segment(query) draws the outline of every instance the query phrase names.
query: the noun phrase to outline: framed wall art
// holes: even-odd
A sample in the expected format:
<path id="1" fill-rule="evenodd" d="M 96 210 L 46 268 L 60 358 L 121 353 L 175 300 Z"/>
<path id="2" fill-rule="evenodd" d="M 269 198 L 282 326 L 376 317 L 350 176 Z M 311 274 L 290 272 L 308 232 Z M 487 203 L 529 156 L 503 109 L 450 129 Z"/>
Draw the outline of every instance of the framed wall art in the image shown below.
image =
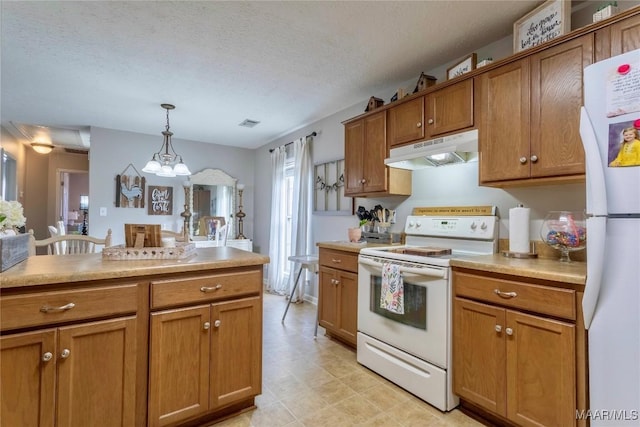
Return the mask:
<path id="1" fill-rule="evenodd" d="M 140 175 L 136 168 L 130 163 L 123 171 L 121 174 L 117 175 L 115 179 L 116 183 L 115 188 L 115 207 L 132 208 L 144 208 L 145 204 L 145 189 L 146 181 L 144 177 Z M 135 175 L 128 175 L 124 174 L 131 168 L 135 173 Z"/>
<path id="2" fill-rule="evenodd" d="M 149 215 L 172 215 L 173 211 L 173 188 L 164 186 L 149 186 L 148 212 Z"/>
<path id="3" fill-rule="evenodd" d="M 447 79 L 449 80 L 464 74 L 473 70 L 476 68 L 477 61 L 477 57 L 476 53 L 472 53 L 461 61 L 453 66 L 447 69 Z"/>
<path id="4" fill-rule="evenodd" d="M 571 0 L 549 0 L 544 3 L 515 22 L 513 31 L 514 39 L 514 53 L 522 51 L 533 47 L 567 33 L 571 30 L 570 20 L 571 16 Z"/>

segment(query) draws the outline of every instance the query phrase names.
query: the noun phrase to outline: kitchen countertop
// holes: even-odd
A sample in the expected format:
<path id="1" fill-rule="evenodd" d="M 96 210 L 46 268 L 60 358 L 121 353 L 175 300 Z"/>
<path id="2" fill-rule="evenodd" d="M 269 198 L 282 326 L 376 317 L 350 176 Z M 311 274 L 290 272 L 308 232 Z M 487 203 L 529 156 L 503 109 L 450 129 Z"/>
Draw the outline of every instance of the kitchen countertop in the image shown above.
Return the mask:
<path id="1" fill-rule="evenodd" d="M 494 254 L 464 258 L 451 259 L 451 266 L 471 269 L 494 273 L 498 273 L 559 282 L 580 285 L 584 286 L 586 279 L 586 263 L 580 262 L 563 263 L 556 258 L 536 258 L 526 259 L 510 258 L 506 257 L 501 254 Z"/>
<path id="2" fill-rule="evenodd" d="M 46 284 L 78 282 L 82 281 L 147 276 L 151 275 L 259 265 L 269 263 L 269 257 L 262 255 L 230 247 L 215 247 L 213 248 L 199 248 L 194 255 L 183 259 L 167 260 L 128 260 L 124 261 L 102 260 L 102 253 L 70 255 L 40 255 L 30 257 L 0 274 L 0 289 L 7 289 L 26 286 L 34 286 Z"/>
<path id="3" fill-rule="evenodd" d="M 383 244 L 379 243 L 369 243 L 365 242 L 361 243 L 354 243 L 346 241 L 326 241 L 322 242 L 319 242 L 315 245 L 321 248 L 339 250 L 349 252 L 359 253 L 361 249 L 375 247 L 381 247 L 394 246 L 388 243 Z M 396 246 L 398 246 L 401 244 L 397 243 Z"/>

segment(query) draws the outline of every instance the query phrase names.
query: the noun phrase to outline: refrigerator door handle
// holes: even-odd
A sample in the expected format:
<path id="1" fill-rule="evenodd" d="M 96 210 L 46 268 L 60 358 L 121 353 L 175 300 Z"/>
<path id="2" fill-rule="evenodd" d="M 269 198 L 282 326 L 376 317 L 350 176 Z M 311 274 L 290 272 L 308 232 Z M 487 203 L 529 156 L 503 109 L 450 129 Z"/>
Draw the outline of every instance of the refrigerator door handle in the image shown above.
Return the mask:
<path id="1" fill-rule="evenodd" d="M 607 203 L 605 179 L 602 160 L 599 151 L 598 143 L 591 120 L 585 107 L 581 107 L 580 126 L 580 133 L 585 153 L 586 183 L 586 190 L 587 214 L 596 215 L 607 215 Z"/>
<path id="2" fill-rule="evenodd" d="M 584 293 L 582 303 L 585 328 L 588 329 L 592 321 L 595 312 L 603 278 L 603 272 L 605 256 L 605 246 L 607 217 L 591 217 L 587 219 L 587 230 L 588 234 L 587 243 L 587 252 L 588 256 L 587 269 L 587 274 Z"/>

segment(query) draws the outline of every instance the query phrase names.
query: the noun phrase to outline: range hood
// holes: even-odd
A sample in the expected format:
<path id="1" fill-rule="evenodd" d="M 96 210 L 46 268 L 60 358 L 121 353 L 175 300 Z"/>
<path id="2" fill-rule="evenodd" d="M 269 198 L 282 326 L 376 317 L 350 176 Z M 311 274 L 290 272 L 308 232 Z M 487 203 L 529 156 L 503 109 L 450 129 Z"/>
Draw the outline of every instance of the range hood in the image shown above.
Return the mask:
<path id="1" fill-rule="evenodd" d="M 478 129 L 472 130 L 416 143 L 391 149 L 389 158 L 385 159 L 384 164 L 394 168 L 414 170 L 429 167 L 434 167 L 474 161 L 478 160 Z"/>

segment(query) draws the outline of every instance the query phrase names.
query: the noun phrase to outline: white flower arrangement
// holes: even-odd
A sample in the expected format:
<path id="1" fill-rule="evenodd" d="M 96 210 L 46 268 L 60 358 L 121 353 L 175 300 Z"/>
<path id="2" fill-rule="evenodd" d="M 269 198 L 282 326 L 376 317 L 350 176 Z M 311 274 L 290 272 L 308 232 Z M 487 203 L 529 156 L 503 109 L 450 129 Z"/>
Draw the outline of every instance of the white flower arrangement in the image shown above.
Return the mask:
<path id="1" fill-rule="evenodd" d="M 24 226 L 26 222 L 26 219 L 23 214 L 23 206 L 17 201 L 10 201 L 0 200 L 0 232 L 7 230 L 12 230 Z"/>

